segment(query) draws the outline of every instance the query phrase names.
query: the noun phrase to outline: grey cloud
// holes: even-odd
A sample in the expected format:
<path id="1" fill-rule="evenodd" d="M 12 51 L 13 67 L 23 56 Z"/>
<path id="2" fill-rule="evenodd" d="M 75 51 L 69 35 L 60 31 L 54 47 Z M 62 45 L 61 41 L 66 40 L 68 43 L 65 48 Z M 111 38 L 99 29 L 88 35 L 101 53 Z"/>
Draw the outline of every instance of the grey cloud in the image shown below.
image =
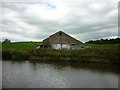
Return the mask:
<path id="1" fill-rule="evenodd" d="M 32 5 L 44 6 L 42 2 L 40 3 L 3 3 L 2 8 L 6 14 L 7 13 L 5 10 L 6 9 L 10 9 L 8 10 L 13 11 L 18 14 L 17 15 L 16 17 L 11 17 L 17 21 L 15 21 L 9 18 L 12 18 L 10 17 L 5 20 L 4 18 L 2 25 L 3 23 L 3 32 L 6 32 L 10 34 L 14 34 L 23 37 L 18 39 L 22 39 L 27 38 L 26 40 L 42 40 L 52 34 L 61 29 L 67 33 L 73 36 L 79 40 L 86 41 L 87 41 L 90 39 L 96 39 L 113 36 L 117 35 L 117 15 L 113 13 L 114 14 L 110 15 L 110 12 L 117 10 L 117 3 L 113 2 L 115 3 L 110 2 L 108 3 L 77 3 L 71 4 L 67 3 L 65 4 L 66 6 L 69 10 L 65 17 L 59 19 L 59 18 L 52 20 L 43 19 L 42 17 L 38 17 L 32 12 L 28 14 L 27 10 L 29 10 L 31 11 L 29 7 Z M 16 40 L 15 38 L 9 37 L 12 40 Z M 98 7 L 95 5 L 99 5 L 98 9 L 94 7 Z M 26 26 L 21 26 L 20 22 L 21 23 Z M 39 14 L 45 13 L 43 12 L 39 12 Z M 3 38 L 6 37 L 7 39 L 7 36 L 3 36 Z M 30 25 L 30 29 L 29 27 Z M 9 13 L 8 14 L 9 16 Z M 48 16 L 49 18 L 49 15 Z"/>

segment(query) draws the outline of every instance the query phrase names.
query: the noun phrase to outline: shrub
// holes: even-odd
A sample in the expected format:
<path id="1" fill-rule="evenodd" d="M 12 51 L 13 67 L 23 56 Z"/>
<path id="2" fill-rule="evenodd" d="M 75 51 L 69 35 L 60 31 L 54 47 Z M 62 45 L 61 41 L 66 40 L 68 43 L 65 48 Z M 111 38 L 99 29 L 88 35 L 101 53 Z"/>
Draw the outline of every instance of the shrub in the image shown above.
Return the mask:
<path id="1" fill-rule="evenodd" d="M 27 52 L 15 50 L 16 49 L 4 49 L 3 47 L 2 52 L 2 59 L 5 60 L 26 60 L 28 58 L 29 54 Z"/>

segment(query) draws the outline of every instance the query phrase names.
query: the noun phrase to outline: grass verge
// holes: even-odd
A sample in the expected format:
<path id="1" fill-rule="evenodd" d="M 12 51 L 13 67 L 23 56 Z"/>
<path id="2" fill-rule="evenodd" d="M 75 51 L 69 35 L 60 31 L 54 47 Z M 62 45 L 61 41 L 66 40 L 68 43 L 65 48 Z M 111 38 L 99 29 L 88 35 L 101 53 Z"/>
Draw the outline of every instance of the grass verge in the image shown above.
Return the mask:
<path id="1" fill-rule="evenodd" d="M 120 63 L 119 56 L 119 46 L 120 44 L 110 45 L 100 45 L 90 44 L 87 46 L 92 46 L 92 48 L 88 48 L 80 50 L 63 51 L 54 50 L 50 49 L 40 48 L 42 49 L 37 49 L 35 48 L 41 44 L 43 43 L 37 42 L 18 42 L 16 43 L 3 43 L 2 48 L 3 46 L 2 51 L 2 59 L 5 60 L 20 60 L 18 61 L 23 60 L 41 60 L 58 61 L 65 61 L 80 62 L 84 62 L 89 63 L 87 62 L 100 63 L 114 63 L 118 64 Z"/>
<path id="2" fill-rule="evenodd" d="M 88 49 L 78 50 L 64 51 L 60 51 L 49 49 L 44 49 L 34 50 L 34 53 L 31 59 L 46 60 L 62 61 L 66 61 L 81 62 L 88 62 L 103 63 L 120 63 L 119 58 L 119 53 L 118 48 L 111 48 L 113 49 L 109 48 L 86 48 Z"/>

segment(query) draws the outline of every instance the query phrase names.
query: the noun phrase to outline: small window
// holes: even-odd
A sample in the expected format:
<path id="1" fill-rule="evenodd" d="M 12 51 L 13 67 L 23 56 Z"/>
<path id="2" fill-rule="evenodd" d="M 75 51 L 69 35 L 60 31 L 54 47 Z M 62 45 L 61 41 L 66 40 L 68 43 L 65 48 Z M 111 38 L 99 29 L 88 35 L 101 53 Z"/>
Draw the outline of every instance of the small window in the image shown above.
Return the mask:
<path id="1" fill-rule="evenodd" d="M 62 35 L 61 31 L 60 33 L 59 31 L 59 35 Z"/>
<path id="2" fill-rule="evenodd" d="M 85 48 L 83 46 L 80 48 Z"/>
<path id="3" fill-rule="evenodd" d="M 74 43 L 70 45 L 76 45 Z"/>

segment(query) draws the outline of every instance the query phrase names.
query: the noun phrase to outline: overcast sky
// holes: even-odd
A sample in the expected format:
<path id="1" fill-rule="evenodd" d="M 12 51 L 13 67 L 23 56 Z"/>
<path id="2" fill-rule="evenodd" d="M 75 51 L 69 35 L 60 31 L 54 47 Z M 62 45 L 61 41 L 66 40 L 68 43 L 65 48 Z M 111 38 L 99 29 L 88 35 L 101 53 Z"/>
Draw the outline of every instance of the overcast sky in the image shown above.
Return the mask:
<path id="1" fill-rule="evenodd" d="M 87 0 L 83 2 L 80 2 L 80 0 L 45 0 L 47 1 L 31 2 L 6 2 L 2 3 L 2 13 L 0 13 L 2 16 L 2 22 L 1 27 L 2 25 L 2 31 L 0 31 L 0 35 L 1 33 L 2 35 L 1 41 L 7 38 L 11 40 L 12 41 L 41 41 L 46 38 L 55 33 L 61 30 L 79 40 L 85 42 L 90 40 L 94 40 L 104 38 L 113 38 L 118 36 L 118 0 L 107 0 L 109 1 L 104 0 L 100 1 L 101 0 L 95 1 L 91 1 Z"/>

